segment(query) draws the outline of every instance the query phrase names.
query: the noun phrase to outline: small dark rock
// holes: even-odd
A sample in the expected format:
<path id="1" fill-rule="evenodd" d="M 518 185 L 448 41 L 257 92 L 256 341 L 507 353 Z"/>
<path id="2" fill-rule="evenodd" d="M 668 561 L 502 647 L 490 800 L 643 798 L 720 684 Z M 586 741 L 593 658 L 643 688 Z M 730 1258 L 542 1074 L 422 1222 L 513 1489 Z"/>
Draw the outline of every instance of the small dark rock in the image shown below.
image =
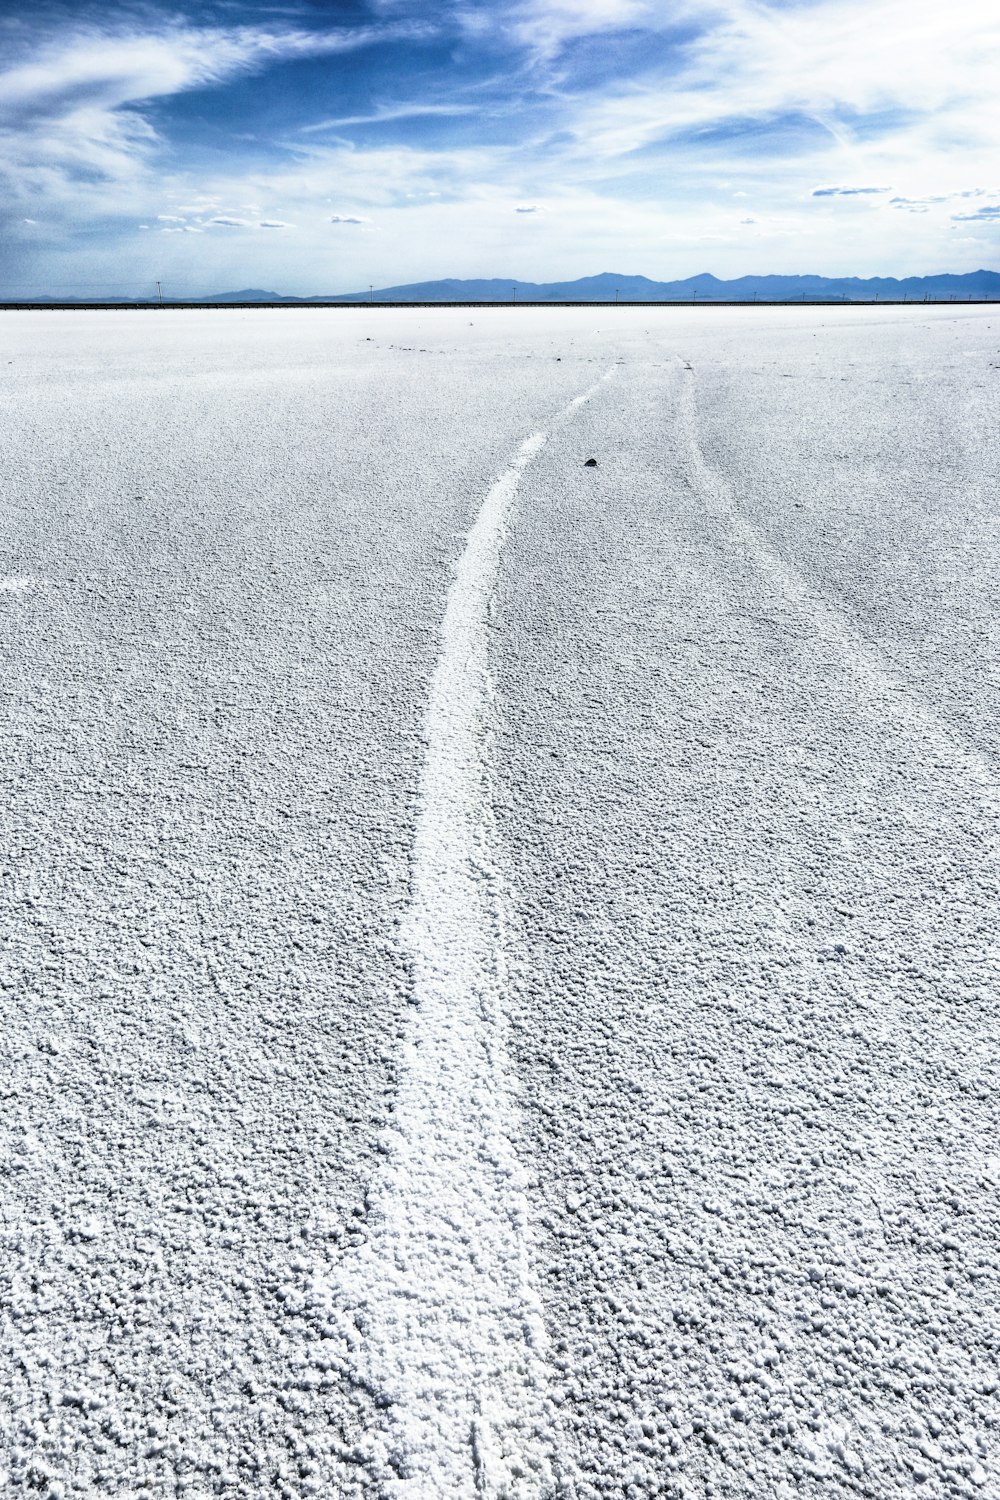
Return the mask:
<path id="1" fill-rule="evenodd" d="M 597 460 L 593 458 L 588 458 L 585 462 L 585 467 L 597 467 Z"/>

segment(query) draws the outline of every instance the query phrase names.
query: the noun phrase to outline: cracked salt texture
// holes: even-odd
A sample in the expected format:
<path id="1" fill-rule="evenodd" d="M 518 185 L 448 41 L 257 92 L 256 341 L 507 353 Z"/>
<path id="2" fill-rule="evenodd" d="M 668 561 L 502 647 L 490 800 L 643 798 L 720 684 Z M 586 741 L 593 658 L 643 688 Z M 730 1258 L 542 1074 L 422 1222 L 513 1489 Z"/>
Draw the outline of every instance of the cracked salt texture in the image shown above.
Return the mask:
<path id="1" fill-rule="evenodd" d="M 11 667 L 4 675 L 5 1011 L 0 1489 L 50 1495 L 380 1496 L 391 1450 L 427 1494 L 605 1496 L 985 1496 L 997 1489 L 997 681 L 997 326 L 991 309 L 581 310 L 386 313 L 4 314 L 19 362 L 0 376 L 4 530 L 0 622 Z M 392 1381 L 379 1361 L 393 1297 L 428 1307 L 426 1242 L 388 1264 L 384 1301 L 368 1273 L 383 1252 L 387 1206 L 442 1167 L 447 1131 L 414 1126 L 406 1085 L 421 1027 L 410 911 L 432 688 L 453 568 L 483 502 L 531 432 L 550 434 L 521 476 L 486 625 L 492 691 L 481 705 L 493 814 L 482 856 L 500 903 L 484 963 L 503 983 L 477 1034 L 505 1070 L 461 1111 L 501 1134 L 487 1178 L 506 1171 L 511 1244 L 467 1243 L 471 1265 L 519 1267 L 478 1328 L 537 1314 L 529 1360 L 541 1405 L 502 1378 L 493 1421 L 469 1423 L 467 1469 L 392 1448 L 409 1410 L 462 1414 L 475 1394 L 466 1347 L 450 1350 L 439 1386 L 404 1356 Z M 618 372 L 562 427 L 552 420 L 613 361 Z M 457 1341 L 466 1287 L 426 1331 Z"/>

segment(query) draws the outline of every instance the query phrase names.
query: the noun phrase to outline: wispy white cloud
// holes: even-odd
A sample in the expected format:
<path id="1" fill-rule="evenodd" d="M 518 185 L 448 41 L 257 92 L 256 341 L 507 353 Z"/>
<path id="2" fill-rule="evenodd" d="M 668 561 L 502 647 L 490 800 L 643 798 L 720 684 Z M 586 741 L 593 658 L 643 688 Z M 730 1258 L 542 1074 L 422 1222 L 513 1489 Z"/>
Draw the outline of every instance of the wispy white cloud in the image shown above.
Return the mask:
<path id="1" fill-rule="evenodd" d="M 253 71 L 275 61 L 356 50 L 391 35 L 401 35 L 401 28 L 356 27 L 339 30 L 274 32 L 254 27 L 225 29 L 176 26 L 154 33 L 119 34 L 110 29 L 102 34 L 90 27 L 68 42 L 49 46 L 34 60 L 9 67 L 0 74 L 0 110 L 39 113 L 87 104 L 104 108 L 115 108 L 215 83 L 240 72 Z"/>
<path id="2" fill-rule="evenodd" d="M 232 123 L 231 157 L 189 149 L 190 133 L 169 140 L 171 110 L 155 103 L 195 88 L 217 88 L 265 68 L 406 35 L 414 0 L 377 0 L 382 25 L 331 32 L 258 27 L 200 28 L 177 22 L 124 33 L 98 26 L 44 46 L 0 72 L 0 174 L 6 174 L 10 224 L 34 246 L 56 225 L 100 227 L 112 257 L 115 220 L 124 243 L 140 219 L 173 236 L 156 242 L 163 264 L 229 276 L 237 246 L 243 282 L 323 290 L 334 240 L 340 289 L 446 274 L 488 274 L 498 267 L 531 279 L 591 271 L 597 262 L 654 275 L 747 270 L 751 251 L 764 269 L 943 270 L 963 227 L 1000 246 L 994 189 L 995 160 L 995 78 L 1000 75 L 1000 14 L 976 0 L 861 0 L 546 0 L 458 0 L 435 11 L 434 27 L 457 25 L 447 63 L 419 67 L 400 53 L 395 75 L 382 53 L 366 94 L 359 69 L 342 101 L 332 81 L 324 103 L 314 63 L 300 101 L 293 87 L 279 131 L 245 116 Z M 353 126 L 378 125 L 378 147 L 331 138 Z M 17 230 L 23 214 L 44 213 L 43 231 Z M 419 121 L 436 117 L 445 128 L 427 131 Z M 482 43 L 480 73 L 468 69 Z"/>
<path id="3" fill-rule="evenodd" d="M 202 233 L 207 230 L 238 230 L 255 231 L 260 229 L 271 230 L 279 230 L 295 228 L 294 224 L 287 220 L 273 218 L 253 220 L 234 214 L 219 213 L 208 216 L 197 216 L 193 220 L 170 214 L 157 214 L 157 221 L 166 227 L 163 232 L 173 232 Z"/>
<path id="4" fill-rule="evenodd" d="M 815 198 L 834 197 L 848 197 L 878 195 L 886 193 L 890 190 L 884 187 L 830 186 L 813 188 L 811 196 Z"/>
<path id="5" fill-rule="evenodd" d="M 955 214 L 951 216 L 954 221 L 969 222 L 1000 223 L 1000 204 L 986 205 L 968 214 Z"/>
<path id="6" fill-rule="evenodd" d="M 515 0 L 514 4 L 492 6 L 494 25 L 500 25 L 516 41 L 542 57 L 552 57 L 568 42 L 578 38 L 642 27 L 656 27 L 666 21 L 665 9 L 651 0 Z M 673 9 L 679 15 L 688 7 L 679 0 Z M 677 21 L 672 18 L 670 24 L 676 25 Z"/>
<path id="7" fill-rule="evenodd" d="M 716 156 L 736 167 L 745 164 L 735 133 L 740 124 L 805 119 L 862 162 L 885 137 L 936 139 L 940 146 L 971 138 L 985 146 L 995 134 L 995 80 L 1000 69 L 1000 15 L 988 17 L 978 0 L 957 0 L 946 9 L 933 0 L 817 0 L 813 4 L 779 8 L 749 0 L 706 0 L 695 35 L 672 51 L 664 66 L 653 60 L 641 75 L 595 92 L 567 93 L 569 124 L 584 150 L 597 159 L 611 160 L 700 132 L 724 132 L 712 138 Z M 747 149 L 759 153 L 759 138 L 750 135 Z"/>
<path id="8" fill-rule="evenodd" d="M 299 128 L 299 134 L 306 135 L 361 125 L 393 123 L 417 118 L 430 117 L 452 118 L 478 113 L 482 106 L 458 103 L 414 103 L 386 105 L 367 113 L 331 117 Z"/>
<path id="9" fill-rule="evenodd" d="M 394 26 L 370 26 L 317 31 L 266 29 L 246 26 L 228 29 L 167 24 L 158 30 L 124 32 L 112 25 L 82 27 L 74 36 L 35 48 L 31 59 L 16 61 L 0 72 L 0 175 L 9 193 L 19 196 L 32 191 L 72 206 L 82 197 L 99 201 L 101 183 L 118 191 L 138 185 L 161 141 L 143 110 L 153 101 L 224 81 L 278 62 L 357 50 L 385 38 L 417 34 L 422 28 L 397 22 Z M 82 180 L 90 191 L 80 195 L 75 188 Z"/>

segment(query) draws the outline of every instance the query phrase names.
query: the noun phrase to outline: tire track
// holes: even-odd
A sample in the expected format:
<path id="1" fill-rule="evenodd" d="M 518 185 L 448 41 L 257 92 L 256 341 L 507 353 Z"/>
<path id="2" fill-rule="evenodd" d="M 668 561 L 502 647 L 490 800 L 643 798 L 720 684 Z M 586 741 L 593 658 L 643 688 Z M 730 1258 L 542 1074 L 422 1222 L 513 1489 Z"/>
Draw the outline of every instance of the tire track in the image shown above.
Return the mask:
<path id="1" fill-rule="evenodd" d="M 777 594 L 810 619 L 815 630 L 839 660 L 844 662 L 869 691 L 869 705 L 876 704 L 885 718 L 905 726 L 909 741 L 942 770 L 961 774 L 970 792 L 988 806 L 994 815 L 1000 808 L 995 769 L 990 759 L 969 743 L 915 694 L 912 685 L 890 669 L 877 647 L 860 636 L 848 619 L 805 582 L 769 542 L 761 531 L 740 511 L 727 483 L 706 461 L 699 442 L 695 398 L 695 379 L 690 363 L 681 360 L 678 424 L 692 487 L 702 496 L 708 509 L 724 520 L 728 530 L 742 542 L 757 568 Z"/>
<path id="2" fill-rule="evenodd" d="M 614 374 L 614 368 L 568 405 L 546 431 L 532 434 L 488 493 L 467 538 L 448 597 L 426 719 L 426 740 L 404 941 L 413 963 L 415 1007 L 404 1049 L 393 1129 L 382 1137 L 386 1167 L 369 1195 L 370 1240 L 346 1269 L 338 1297 L 350 1373 L 388 1411 L 385 1426 L 362 1455 L 383 1495 L 394 1500 L 434 1500 L 440 1496 L 480 1496 L 495 1500 L 534 1500 L 552 1492 L 552 1426 L 545 1390 L 543 1321 L 534 1280 L 524 1176 L 512 1146 L 515 1109 L 507 1083 L 500 877 L 493 858 L 493 817 L 485 735 L 491 692 L 488 657 L 488 617 L 503 541 L 523 475 L 548 440 Z"/>

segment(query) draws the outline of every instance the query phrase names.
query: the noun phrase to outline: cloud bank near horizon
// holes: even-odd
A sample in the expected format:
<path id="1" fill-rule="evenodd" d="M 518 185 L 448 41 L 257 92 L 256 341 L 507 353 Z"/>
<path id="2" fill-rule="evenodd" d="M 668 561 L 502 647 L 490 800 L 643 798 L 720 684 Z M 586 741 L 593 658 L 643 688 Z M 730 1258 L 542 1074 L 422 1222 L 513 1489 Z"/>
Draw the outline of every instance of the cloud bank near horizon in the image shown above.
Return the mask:
<path id="1" fill-rule="evenodd" d="M 964 270 L 997 263 L 1000 246 L 1000 188 L 995 159 L 995 78 L 1000 75 L 1000 21 L 975 0 L 959 0 L 946 11 L 923 0 L 544 0 L 350 0 L 335 6 L 304 1 L 280 10 L 205 2 L 159 23 L 146 8 L 42 5 L 26 16 L 0 18 L 0 166 L 5 292 L 137 290 L 157 276 L 182 292 L 209 287 L 219 276 L 295 292 L 347 290 L 446 275 L 565 279 L 610 264 L 665 280 L 709 268 L 722 277 L 769 270 L 868 275 Z"/>

